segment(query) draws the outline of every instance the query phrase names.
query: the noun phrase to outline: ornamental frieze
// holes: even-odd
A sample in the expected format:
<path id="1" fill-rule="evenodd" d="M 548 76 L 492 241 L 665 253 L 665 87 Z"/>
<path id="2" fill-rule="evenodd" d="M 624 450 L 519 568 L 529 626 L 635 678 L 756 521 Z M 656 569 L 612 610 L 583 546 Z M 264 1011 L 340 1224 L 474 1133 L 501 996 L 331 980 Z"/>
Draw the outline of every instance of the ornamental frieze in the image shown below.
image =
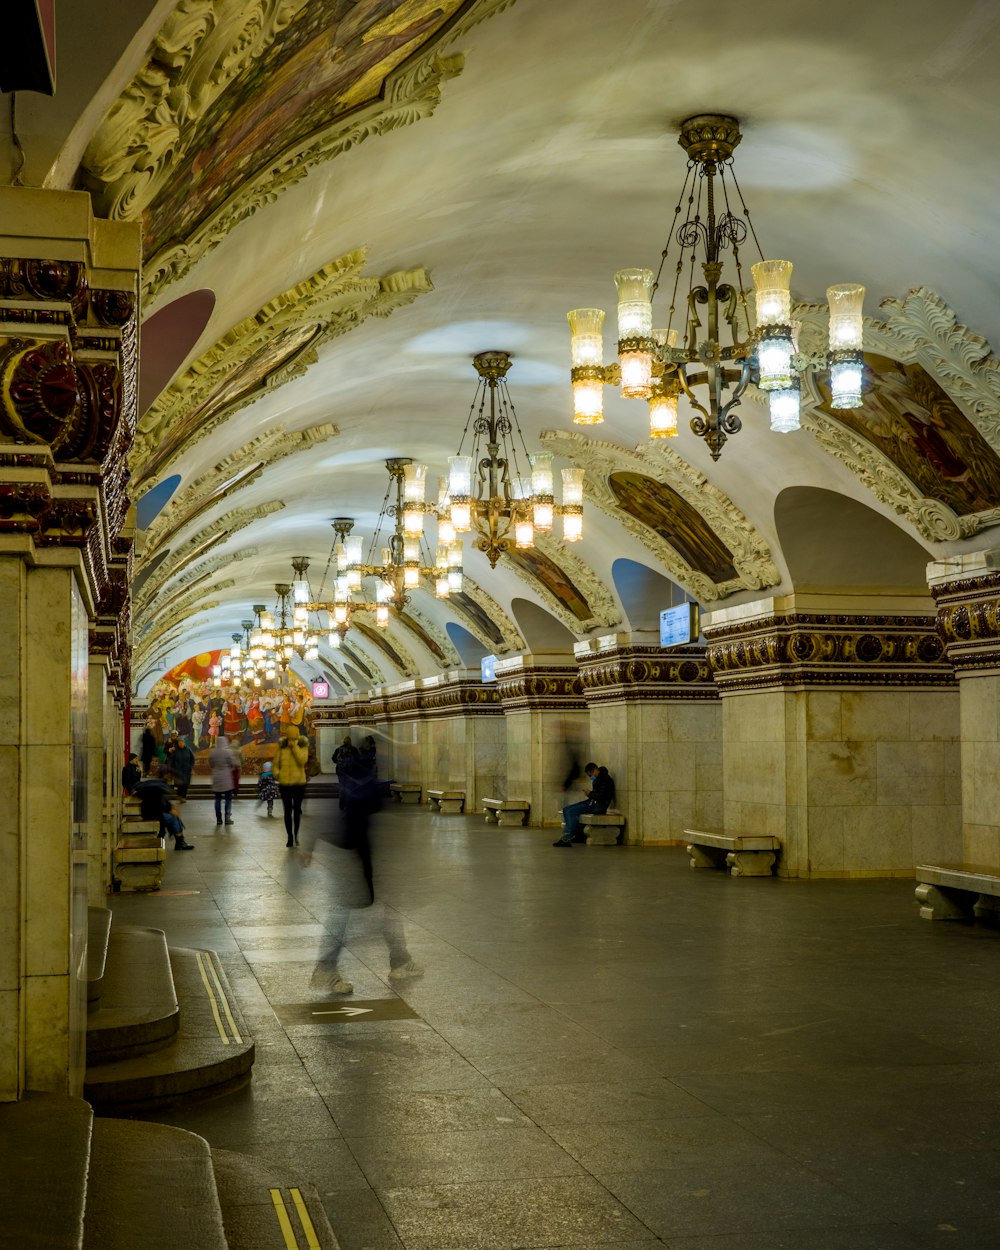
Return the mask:
<path id="1" fill-rule="evenodd" d="M 430 718 L 456 714 L 471 715 L 503 715 L 503 709 L 500 705 L 500 697 L 496 688 L 476 683 L 461 683 L 440 686 L 422 690 L 420 694 L 421 707 L 425 715 Z"/>
<path id="2" fill-rule="evenodd" d="M 496 688 L 504 711 L 519 710 L 584 710 L 586 706 L 582 692 L 582 683 L 579 675 L 575 669 L 548 668 L 544 669 L 515 669 L 507 674 L 497 671 Z"/>
<path id="3" fill-rule="evenodd" d="M 1000 572 L 989 572 L 979 576 L 932 585 L 931 589 L 938 606 L 937 625 L 951 663 L 961 670 L 983 670 L 1000 668 Z"/>
<path id="4" fill-rule="evenodd" d="M 706 649 L 697 647 L 677 647 L 667 651 L 657 648 L 622 646 L 596 652 L 578 659 L 583 695 L 588 704 L 629 701 L 718 699 L 718 690 L 714 683 Z"/>
<path id="5" fill-rule="evenodd" d="M 923 687 L 953 684 L 955 675 L 932 616 L 857 615 L 800 613 L 760 618 L 745 623 L 705 626 L 709 663 L 721 693 L 745 689 L 827 685 Z"/>

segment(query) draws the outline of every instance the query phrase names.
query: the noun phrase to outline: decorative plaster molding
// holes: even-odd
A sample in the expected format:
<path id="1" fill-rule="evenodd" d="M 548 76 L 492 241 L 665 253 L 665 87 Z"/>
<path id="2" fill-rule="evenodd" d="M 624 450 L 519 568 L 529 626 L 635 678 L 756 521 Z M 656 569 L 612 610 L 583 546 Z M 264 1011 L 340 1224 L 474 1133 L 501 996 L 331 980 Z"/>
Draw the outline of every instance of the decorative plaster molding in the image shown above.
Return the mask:
<path id="1" fill-rule="evenodd" d="M 503 565 L 515 573 L 545 605 L 548 610 L 578 638 L 598 628 L 612 628 L 621 622 L 621 615 L 614 597 L 592 568 L 570 552 L 565 544 L 551 536 L 535 535 L 535 547 L 561 569 L 583 597 L 592 614 L 587 620 L 580 620 L 545 584 L 506 552 L 500 557 Z"/>
<path id="2" fill-rule="evenodd" d="M 190 603 L 185 611 L 172 613 L 168 619 L 155 626 L 141 639 L 133 647 L 135 669 L 141 669 L 157 651 L 165 650 L 164 645 L 171 631 L 175 631 L 179 625 L 202 613 L 219 607 L 220 600 L 208 600 L 196 599 Z"/>
<path id="3" fill-rule="evenodd" d="M 886 299 L 880 306 L 889 314 L 883 319 L 865 317 L 864 349 L 904 363 L 918 363 L 936 380 L 996 453 L 1000 454 L 1000 361 L 991 356 L 988 342 L 957 321 L 956 314 L 934 292 L 922 287 L 911 290 L 904 300 Z M 960 517 L 946 503 L 922 495 L 913 483 L 879 449 L 830 416 L 817 410 L 821 397 L 809 375 L 804 375 L 802 427 L 810 430 L 825 450 L 846 465 L 880 501 L 902 516 L 925 538 L 934 542 L 949 542 L 965 538 L 1000 523 L 1000 506 Z M 794 315 L 802 322 L 806 336 L 802 349 L 821 348 L 820 336 L 827 314 L 825 306 L 797 304 Z"/>
<path id="4" fill-rule="evenodd" d="M 197 602 L 199 597 L 204 597 L 206 590 L 213 594 L 237 585 L 235 579 L 227 578 L 223 580 L 213 581 L 209 587 L 199 587 L 185 591 L 176 591 L 171 595 L 159 598 L 147 604 L 142 611 L 136 611 L 134 618 L 134 634 L 138 642 L 142 640 L 143 632 L 159 618 L 173 621 L 176 613 L 183 612 L 189 605 Z"/>
<path id="5" fill-rule="evenodd" d="M 411 601 L 407 606 L 401 622 L 426 649 L 426 644 L 413 629 L 407 617 L 427 633 L 428 637 L 441 649 L 445 657 L 443 662 L 446 668 L 460 668 L 463 662 L 457 649 L 444 631 L 438 628 L 437 624 L 419 611 Z M 443 663 L 436 654 L 434 658 L 437 663 Z"/>
<path id="6" fill-rule="evenodd" d="M 781 580 L 767 542 L 729 497 L 659 440 L 630 449 L 606 440 L 590 439 L 574 431 L 544 431 L 539 438 L 546 447 L 587 471 L 584 480 L 584 497 L 631 532 L 668 572 L 671 578 L 702 604 L 715 602 L 739 591 L 775 586 Z M 730 551 L 738 577 L 718 584 L 684 560 L 661 536 L 620 507 L 608 481 L 614 472 L 636 472 L 666 484 L 695 509 Z"/>
<path id="7" fill-rule="evenodd" d="M 421 689 L 418 702 L 420 714 L 429 719 L 460 715 L 469 716 L 503 716 L 498 689 L 472 681 L 456 683 L 452 682 L 442 685 Z M 395 707 L 392 712 L 399 717 Z"/>
<path id="8" fill-rule="evenodd" d="M 264 470 L 295 453 L 337 436 L 340 429 L 331 423 L 321 423 L 303 430 L 286 432 L 282 426 L 277 426 L 249 442 L 217 463 L 213 468 L 196 479 L 171 499 L 145 532 L 144 558 L 148 561 L 155 552 L 209 508 L 241 491 L 258 479 Z"/>
<path id="9" fill-rule="evenodd" d="M 714 682 L 706 648 L 693 646 L 664 649 L 658 647 L 624 646 L 614 645 L 577 657 L 584 698 L 589 706 L 602 703 L 639 702 L 669 700 L 716 700 L 719 692 Z"/>
<path id="10" fill-rule="evenodd" d="M 390 636 L 387 628 L 383 629 L 378 627 L 373 613 L 366 611 L 358 611 L 355 616 L 359 622 L 368 626 L 371 634 L 367 634 L 360 630 L 355 631 L 355 641 L 368 643 L 368 655 L 372 649 L 376 651 L 382 660 L 391 663 L 393 668 L 399 669 L 400 665 L 385 651 L 380 648 L 379 643 L 380 639 L 385 637 L 386 646 L 392 649 L 402 663 L 402 674 L 404 678 L 416 676 L 419 672 L 419 667 L 404 644 L 399 641 L 399 635 L 402 631 L 397 628 Z M 390 612 L 390 624 L 396 624 L 391 613 Z M 380 672 L 379 681 L 386 680 Z"/>
<path id="11" fill-rule="evenodd" d="M 496 686 L 504 711 L 545 710 L 586 710 L 586 705 L 582 693 L 582 684 L 580 676 L 575 668 L 525 668 L 517 667 L 506 673 L 498 668 Z"/>
<path id="12" fill-rule="evenodd" d="M 318 359 L 318 348 L 374 316 L 385 317 L 433 289 L 428 273 L 422 268 L 395 272 L 382 278 L 361 276 L 367 250 L 360 248 L 329 263 L 312 276 L 278 296 L 228 332 L 163 392 L 140 421 L 130 462 L 134 482 L 151 484 L 173 460 L 196 444 L 235 413 L 302 374 Z"/>
<path id="13" fill-rule="evenodd" d="M 177 585 L 166 597 L 166 603 L 194 583 L 199 583 L 222 569 L 227 568 L 233 563 L 258 556 L 258 548 L 251 546 L 232 553 L 225 553 L 202 562 L 177 579 Z M 135 596 L 133 606 L 135 612 L 146 615 L 151 604 L 165 593 L 165 587 L 175 578 L 175 571 L 164 563 L 143 584 L 140 590 Z"/>
<path id="14" fill-rule="evenodd" d="M 807 686 L 870 687 L 934 687 L 954 685 L 955 677 L 933 617 L 904 615 L 789 613 L 705 627 L 704 633 L 709 642 L 708 659 L 721 694 L 768 688 L 786 689 Z"/>
<path id="15" fill-rule="evenodd" d="M 307 0 L 257 0 L 237 6 L 228 0 L 183 0 L 153 42 L 144 65 L 109 112 L 84 155 L 80 176 L 106 216 L 136 219 L 155 206 L 155 199 L 204 126 L 211 124 L 210 111 L 243 68 L 259 58 L 302 9 Z M 441 84 L 460 73 L 465 62 L 461 54 L 442 58 L 438 49 L 452 44 L 480 22 L 510 6 L 515 0 L 477 0 L 428 39 L 424 46 L 388 74 L 376 99 L 331 120 L 329 124 L 270 158 L 263 169 L 238 184 L 226 200 L 180 241 L 152 240 L 153 253 L 146 263 L 144 301 L 146 305 L 230 234 L 234 228 L 304 178 L 312 168 L 347 151 L 373 135 L 384 134 L 433 114 L 441 98 Z"/>

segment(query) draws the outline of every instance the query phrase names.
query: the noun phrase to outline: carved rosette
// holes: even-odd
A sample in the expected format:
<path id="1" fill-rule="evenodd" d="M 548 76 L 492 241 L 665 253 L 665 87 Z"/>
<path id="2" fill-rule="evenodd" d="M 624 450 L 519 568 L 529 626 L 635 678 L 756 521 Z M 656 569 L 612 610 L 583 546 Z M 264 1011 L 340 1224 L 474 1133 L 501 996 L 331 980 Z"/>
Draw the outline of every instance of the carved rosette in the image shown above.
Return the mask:
<path id="1" fill-rule="evenodd" d="M 932 585 L 932 592 L 938 606 L 937 623 L 949 660 L 955 667 L 960 677 L 1000 668 L 1000 572 L 993 571 L 974 577 Z"/>
<path id="2" fill-rule="evenodd" d="M 818 686 L 861 687 L 883 686 L 919 688 L 953 685 L 955 674 L 932 616 L 853 615 L 797 613 L 703 628 L 709 642 L 708 659 L 721 694 L 756 689 L 814 687 Z"/>
<path id="3" fill-rule="evenodd" d="M 676 647 L 666 651 L 660 648 L 632 646 L 613 646 L 577 657 L 583 694 L 588 706 L 605 703 L 675 700 L 713 700 L 718 698 L 718 689 L 714 683 L 706 649 L 699 647 Z"/>
<path id="4" fill-rule="evenodd" d="M 497 672 L 496 688 L 504 711 L 539 710 L 586 710 L 581 678 L 575 668 L 553 668 L 512 669 L 509 673 Z"/>

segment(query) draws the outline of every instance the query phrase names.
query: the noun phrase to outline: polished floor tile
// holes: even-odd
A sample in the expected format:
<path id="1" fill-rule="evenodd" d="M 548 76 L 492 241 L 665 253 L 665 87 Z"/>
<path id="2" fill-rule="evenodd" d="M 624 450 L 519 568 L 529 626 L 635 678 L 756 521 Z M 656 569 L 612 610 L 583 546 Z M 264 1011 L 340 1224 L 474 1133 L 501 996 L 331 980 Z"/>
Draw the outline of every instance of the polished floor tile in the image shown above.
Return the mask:
<path id="1" fill-rule="evenodd" d="M 309 986 L 316 958 L 338 918 L 330 908 L 344 853 L 323 845 L 308 870 L 284 847 L 282 829 L 246 805 L 231 829 L 217 831 L 210 805 L 193 801 L 184 809 L 194 854 L 170 856 L 160 895 L 118 895 L 112 904 L 118 920 L 163 928 L 172 944 L 216 948 L 257 1046 L 252 1086 L 214 1101 L 148 1115 L 204 1135 L 210 1143 L 292 1166 L 317 1185 L 343 1250 L 646 1250 L 659 1245 L 675 1250 L 995 1250 L 1000 1244 L 1000 932 L 919 921 L 907 881 L 739 881 L 720 873 L 691 873 L 680 849 L 563 855 L 551 850 L 551 830 L 507 830 L 484 837 L 477 817 L 437 819 L 420 807 L 387 811 L 374 832 L 378 906 L 351 914 L 339 966 L 355 985 L 354 996 L 319 995 Z M 290 1023 L 282 1008 L 400 998 L 417 1017 L 366 1022 L 363 1016 Z M 387 940 L 400 931 L 424 975 L 406 983 L 390 981 Z M 335 820 L 332 803 L 308 800 L 304 827 L 320 832 Z"/>

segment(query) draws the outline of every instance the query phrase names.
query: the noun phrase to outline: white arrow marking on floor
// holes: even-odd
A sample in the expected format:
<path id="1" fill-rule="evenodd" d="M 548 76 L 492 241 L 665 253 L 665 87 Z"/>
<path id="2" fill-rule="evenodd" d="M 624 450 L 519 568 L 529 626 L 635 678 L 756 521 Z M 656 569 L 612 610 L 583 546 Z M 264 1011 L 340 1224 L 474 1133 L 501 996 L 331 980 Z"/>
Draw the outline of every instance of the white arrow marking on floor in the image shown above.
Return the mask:
<path id="1" fill-rule="evenodd" d="M 373 1009 L 350 1007 L 344 1007 L 327 1011 L 313 1011 L 311 1014 L 318 1016 L 323 1015 L 333 1015 L 340 1014 L 349 1016 L 353 1016 L 372 1013 Z"/>

